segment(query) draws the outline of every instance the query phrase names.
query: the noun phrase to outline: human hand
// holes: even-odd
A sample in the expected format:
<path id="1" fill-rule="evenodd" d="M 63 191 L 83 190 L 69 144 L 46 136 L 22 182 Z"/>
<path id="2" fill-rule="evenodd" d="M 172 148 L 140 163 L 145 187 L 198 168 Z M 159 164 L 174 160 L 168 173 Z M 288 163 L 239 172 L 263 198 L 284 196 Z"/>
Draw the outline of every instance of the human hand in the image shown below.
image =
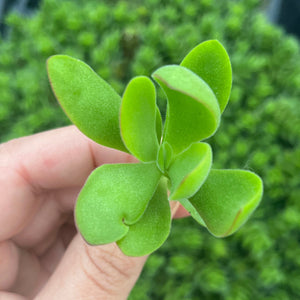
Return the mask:
<path id="1" fill-rule="evenodd" d="M 115 243 L 101 246 L 88 246 L 76 231 L 73 219 L 73 211 L 76 198 L 86 179 L 93 169 L 105 163 L 135 162 L 134 158 L 128 154 L 101 146 L 88 139 L 73 126 L 62 128 L 14 140 L 0 145 L 0 300 L 43 299 L 126 299 L 137 279 L 142 269 L 147 257 L 127 257 L 119 249 Z M 188 215 L 186 211 L 176 203 L 172 203 L 172 216 L 181 217 Z"/>

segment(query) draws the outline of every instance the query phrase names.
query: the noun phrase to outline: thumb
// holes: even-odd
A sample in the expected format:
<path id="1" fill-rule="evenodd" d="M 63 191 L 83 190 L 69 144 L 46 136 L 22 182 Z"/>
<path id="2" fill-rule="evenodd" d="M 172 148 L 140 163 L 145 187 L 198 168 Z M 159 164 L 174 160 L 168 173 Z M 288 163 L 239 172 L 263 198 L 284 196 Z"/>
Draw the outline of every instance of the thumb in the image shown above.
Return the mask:
<path id="1" fill-rule="evenodd" d="M 42 291 L 37 295 L 36 299 L 126 299 L 134 285 L 142 269 L 147 257 L 129 257 L 123 254 L 115 243 L 98 246 L 93 246 L 87 245 L 80 235 L 76 235 L 67 250 L 61 262 Z"/>
<path id="2" fill-rule="evenodd" d="M 127 299 L 128 296 L 140 274 L 143 267 L 147 259 L 147 256 L 139 257 L 129 257 L 123 254 L 115 243 L 98 246 L 91 246 L 86 243 L 78 233 L 69 246 L 62 260 L 48 282 L 35 299 L 41 300 L 48 299 L 65 299 L 103 299 L 107 300 L 111 299 L 116 300 Z M 177 203 L 171 203 L 172 216 L 174 216 L 179 207 Z"/>

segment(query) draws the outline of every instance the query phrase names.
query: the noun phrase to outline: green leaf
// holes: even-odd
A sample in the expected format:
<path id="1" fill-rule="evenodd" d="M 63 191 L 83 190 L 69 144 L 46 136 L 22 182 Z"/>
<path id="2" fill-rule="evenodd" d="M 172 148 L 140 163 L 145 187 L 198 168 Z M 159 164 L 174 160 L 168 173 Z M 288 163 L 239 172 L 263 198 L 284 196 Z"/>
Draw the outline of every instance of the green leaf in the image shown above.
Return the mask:
<path id="1" fill-rule="evenodd" d="M 164 135 L 164 141 L 169 143 L 172 147 L 176 155 L 187 148 L 193 143 L 206 138 L 214 134 L 219 124 L 220 118 L 220 111 L 218 102 L 213 92 L 207 84 L 198 76 L 186 68 L 179 66 L 173 65 L 160 68 L 152 74 L 153 78 L 160 84 L 167 96 L 168 100 L 168 104 Z"/>
<path id="2" fill-rule="evenodd" d="M 77 200 L 75 211 L 75 216 L 77 227 L 84 238 L 89 243 L 94 245 L 110 243 L 119 240 L 128 233 L 128 226 L 137 222 L 143 214 L 156 189 L 159 179 L 161 175 L 156 166 L 156 163 L 140 163 L 138 164 L 125 164 L 103 165 L 92 172 L 80 193 Z"/>
<path id="3" fill-rule="evenodd" d="M 158 107 L 156 105 L 156 131 L 157 135 L 158 143 L 160 143 L 162 135 L 162 119 L 160 111 Z"/>
<path id="4" fill-rule="evenodd" d="M 118 245 L 123 252 L 124 253 L 129 256 L 141 256 L 149 254 L 157 249 L 162 245 L 169 235 L 171 224 L 171 215 L 167 192 L 166 181 L 164 177 L 160 182 L 154 195 L 150 201 L 148 206 L 145 212 L 139 221 L 130 227 L 127 235 L 117 242 Z"/>
<path id="5" fill-rule="evenodd" d="M 182 61 L 181 65 L 191 70 L 203 79 L 211 88 L 215 94 L 218 100 L 220 107 L 221 112 L 223 112 L 228 102 L 231 90 L 232 82 L 232 72 L 230 60 L 228 55 L 225 49 L 219 41 L 215 40 L 210 40 L 200 44 L 190 51 L 187 55 Z"/>
<path id="6" fill-rule="evenodd" d="M 55 95 L 65 112 L 72 122 L 88 137 L 100 144 L 127 152 L 120 135 L 119 122 L 119 113 L 121 102 L 121 98 L 113 89 L 110 85 L 101 78 L 87 65 L 83 62 L 74 58 L 64 55 L 56 55 L 49 58 L 47 62 L 48 75 Z"/>
<path id="7" fill-rule="evenodd" d="M 189 200 L 198 212 L 205 223 L 209 231 L 214 235 L 218 237 L 222 237 L 227 236 L 233 233 L 241 226 L 245 223 L 248 218 L 258 205 L 261 199 L 263 191 L 263 186 L 262 181 L 259 176 L 249 171 L 241 170 L 212 170 L 207 179 L 199 191 L 191 198 Z"/>
<path id="8" fill-rule="evenodd" d="M 144 76 L 140 76 L 132 79 L 127 86 L 124 93 L 121 106 L 120 115 L 120 125 L 122 138 L 128 150 L 135 156 L 142 161 L 146 162 L 151 161 L 155 161 L 156 159 L 158 148 L 158 144 L 156 128 L 156 119 L 157 115 L 156 106 L 156 100 L 155 87 L 152 81 L 148 78 Z"/>
<path id="9" fill-rule="evenodd" d="M 185 208 L 196 221 L 201 225 L 205 227 L 207 227 L 206 226 L 203 220 L 195 208 L 188 199 L 184 198 L 183 198 L 179 200 L 181 205 Z"/>
<path id="10" fill-rule="evenodd" d="M 165 173 L 166 169 L 168 169 L 168 168 L 171 163 L 173 159 L 173 150 L 171 146 L 166 142 L 164 142 L 164 143 L 160 145 L 157 158 L 157 165 L 159 169 L 160 169 L 162 173 Z"/>
<path id="11" fill-rule="evenodd" d="M 187 150 L 183 152 L 175 158 L 168 171 L 168 174 L 171 181 L 170 200 L 175 200 L 183 198 L 188 198 L 197 192 L 207 177 L 211 167 L 212 161 L 212 151 L 210 145 L 206 143 L 195 143 L 190 146 Z"/>

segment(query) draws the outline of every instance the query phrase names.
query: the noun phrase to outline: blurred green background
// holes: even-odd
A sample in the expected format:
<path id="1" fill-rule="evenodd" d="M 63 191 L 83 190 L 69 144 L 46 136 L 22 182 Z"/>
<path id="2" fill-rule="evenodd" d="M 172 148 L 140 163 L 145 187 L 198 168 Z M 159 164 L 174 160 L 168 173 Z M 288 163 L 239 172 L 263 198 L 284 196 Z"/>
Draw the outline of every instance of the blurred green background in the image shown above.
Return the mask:
<path id="1" fill-rule="evenodd" d="M 257 0 L 222 1 L 218 0 L 151 0 L 145 1 L 43 0 L 36 9 L 24 15 L 13 11 L 7 15 L 1 28 L 0 43 L 0 142 L 9 139 L 69 124 L 53 96 L 47 79 L 45 63 L 48 56 L 59 53 L 69 54 L 87 62 L 121 94 L 130 78 L 136 75 L 150 75 L 152 71 L 161 65 L 179 63 L 186 53 L 197 44 L 208 39 L 218 39 L 223 43 L 231 58 L 233 70 L 233 87 L 230 101 L 217 134 L 210 140 L 214 151 L 214 168 L 245 168 L 256 172 L 264 179 L 265 189 L 263 201 L 251 219 L 234 235 L 225 239 L 215 238 L 189 218 L 174 221 L 171 235 L 163 247 L 150 257 L 130 299 L 164 299 L 168 300 L 191 299 L 230 299 L 234 300 L 267 299 L 300 299 L 300 83 L 300 49 L 298 40 L 267 21 L 264 13 L 266 2 Z M 165 108 L 165 101 L 159 93 L 159 103 L 163 112 Z"/>

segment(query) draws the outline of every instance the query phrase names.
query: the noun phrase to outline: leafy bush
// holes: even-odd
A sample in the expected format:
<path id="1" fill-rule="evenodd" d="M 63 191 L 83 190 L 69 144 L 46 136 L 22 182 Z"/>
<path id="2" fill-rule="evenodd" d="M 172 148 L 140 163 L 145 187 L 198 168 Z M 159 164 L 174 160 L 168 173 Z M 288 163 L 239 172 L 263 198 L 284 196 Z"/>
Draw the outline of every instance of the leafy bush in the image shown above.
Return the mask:
<path id="1" fill-rule="evenodd" d="M 181 61 L 186 52 L 202 40 L 218 38 L 227 49 L 232 60 L 234 79 L 230 105 L 224 114 L 220 130 L 211 141 L 214 153 L 214 167 L 234 168 L 243 166 L 260 174 L 265 183 L 264 198 L 261 205 L 247 225 L 234 236 L 224 239 L 216 239 L 188 219 L 175 221 L 171 236 L 165 245 L 150 258 L 132 294 L 131 299 L 294 299 L 300 298 L 300 250 L 299 246 L 300 224 L 300 189 L 299 184 L 300 162 L 300 74 L 299 43 L 274 26 L 267 23 L 260 12 L 260 0 L 219 1 L 215 0 L 193 0 L 105 1 L 66 1 L 44 0 L 40 10 L 32 18 L 11 14 L 6 21 L 10 28 L 9 37 L 0 41 L 0 129 L 2 141 L 15 137 L 66 124 L 67 120 L 51 94 L 46 75 L 45 60 L 51 54 L 62 53 L 74 56 L 87 62 L 106 80 L 121 92 L 130 78 L 136 75 L 148 75 L 160 65 Z M 163 94 L 159 96 L 162 110 L 164 106 Z"/>

